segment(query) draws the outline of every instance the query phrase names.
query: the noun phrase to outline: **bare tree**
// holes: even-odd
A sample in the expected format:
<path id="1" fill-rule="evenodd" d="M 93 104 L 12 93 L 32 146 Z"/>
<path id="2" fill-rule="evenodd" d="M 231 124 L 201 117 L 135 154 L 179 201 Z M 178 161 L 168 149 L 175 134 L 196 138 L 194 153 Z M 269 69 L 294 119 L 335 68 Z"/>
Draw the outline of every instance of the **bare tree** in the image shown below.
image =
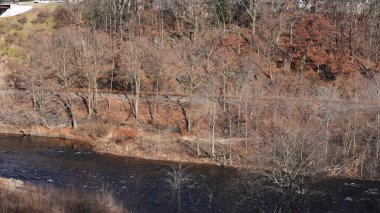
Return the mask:
<path id="1" fill-rule="evenodd" d="M 52 75 L 54 82 L 53 82 L 56 87 L 52 87 L 52 85 L 49 85 L 50 81 L 46 81 L 47 87 L 52 94 L 60 101 L 61 105 L 66 111 L 71 123 L 72 128 L 76 129 L 77 125 L 76 115 L 74 109 L 74 90 L 76 86 L 76 82 L 77 78 L 75 76 L 76 72 L 75 61 L 76 54 L 72 51 L 76 48 L 74 48 L 74 37 L 72 36 L 75 32 L 72 30 L 67 28 L 57 32 L 49 42 L 48 45 L 49 51 L 44 53 L 43 54 L 47 62 L 46 67 L 48 75 Z"/>
<path id="2" fill-rule="evenodd" d="M 121 40 L 123 40 L 124 28 L 124 23 L 123 23 L 125 19 L 128 15 L 129 11 L 131 7 L 132 0 L 113 0 L 112 2 L 111 0 L 113 14 L 114 16 L 115 21 L 114 22 L 115 29 L 118 28 L 120 39 Z"/>
<path id="3" fill-rule="evenodd" d="M 130 80 L 126 83 L 129 83 L 133 92 L 134 97 L 133 108 L 132 106 L 133 113 L 136 119 L 140 118 L 139 117 L 139 108 L 141 92 L 141 86 L 142 82 L 141 81 L 142 65 L 143 49 L 139 42 L 144 42 L 141 40 L 136 40 L 133 42 L 129 42 L 126 47 L 125 59 L 126 63 L 126 72 L 127 78 Z"/>
<path id="4" fill-rule="evenodd" d="M 188 168 L 181 164 L 177 164 L 179 165 L 172 165 L 171 170 L 167 171 L 167 175 L 166 182 L 168 185 L 169 190 L 171 191 L 172 195 L 173 198 L 176 199 L 178 213 L 180 213 L 181 212 L 182 202 L 183 191 L 185 187 L 190 185 L 191 183 L 191 179 L 190 175 L 188 171 Z"/>
<path id="5" fill-rule="evenodd" d="M 204 76 L 200 70 L 202 69 L 199 65 L 203 63 L 206 56 L 206 53 L 204 49 L 203 43 L 199 42 L 192 42 L 185 45 L 180 48 L 177 47 L 178 55 L 179 59 L 181 63 L 181 68 L 179 73 L 176 78 L 177 81 L 180 85 L 182 92 L 186 97 L 185 99 L 181 98 L 181 100 L 177 102 L 181 108 L 182 113 L 184 117 L 187 131 L 191 133 L 192 121 L 191 108 L 193 103 L 193 99 L 197 92 L 201 89 L 203 84 L 205 80 L 203 77 Z"/>
<path id="6" fill-rule="evenodd" d="M 263 138 L 266 144 L 269 144 L 264 149 L 266 153 L 264 154 L 266 165 L 269 169 L 268 172 L 264 172 L 263 174 L 270 182 L 271 187 L 278 193 L 278 203 L 275 212 L 292 212 L 297 209 L 297 204 L 302 200 L 308 191 L 305 177 L 308 177 L 308 181 L 312 181 L 320 176 L 324 172 L 322 155 L 319 151 L 324 144 L 320 142 L 325 137 L 318 132 L 318 128 L 309 124 L 305 124 L 297 125 L 293 123 L 289 125 L 280 121 L 275 121 L 275 125 L 277 125 L 276 131 L 273 131 Z"/>
<path id="7" fill-rule="evenodd" d="M 260 4 L 260 0 L 239 0 L 239 4 L 243 7 L 244 7 L 245 11 L 247 12 L 251 19 L 251 30 L 253 37 L 256 33 L 256 25 L 257 15 Z"/>
<path id="8" fill-rule="evenodd" d="M 78 54 L 77 61 L 78 67 L 81 71 L 81 74 L 85 80 L 84 84 L 86 84 L 81 86 L 87 89 L 87 96 L 88 97 L 84 98 L 89 117 L 91 117 L 93 112 L 98 113 L 97 99 L 98 101 L 98 90 L 99 86 L 98 83 L 99 79 L 103 76 L 105 72 L 111 63 L 112 52 L 109 46 L 110 40 L 107 34 L 88 30 L 83 30 L 83 32 L 77 35 L 76 42 L 77 45 L 76 48 Z"/>
<path id="9" fill-rule="evenodd" d="M 218 122 L 218 111 L 219 97 L 220 99 L 219 92 L 220 88 L 221 88 L 219 79 L 216 73 L 211 71 L 207 73 L 208 84 L 205 87 L 203 92 L 205 97 L 207 101 L 207 104 L 208 112 L 207 112 L 209 120 L 209 128 L 211 132 L 210 136 L 211 148 L 211 157 L 215 159 L 216 159 L 216 142 Z"/>
<path id="10" fill-rule="evenodd" d="M 190 37 L 194 42 L 197 38 L 199 33 L 202 28 L 207 17 L 207 9 L 208 5 L 206 4 L 204 0 L 167 0 L 167 6 L 173 13 L 176 19 L 177 28 L 180 33 L 182 33 L 184 24 L 188 23 L 194 28 L 190 35 Z"/>

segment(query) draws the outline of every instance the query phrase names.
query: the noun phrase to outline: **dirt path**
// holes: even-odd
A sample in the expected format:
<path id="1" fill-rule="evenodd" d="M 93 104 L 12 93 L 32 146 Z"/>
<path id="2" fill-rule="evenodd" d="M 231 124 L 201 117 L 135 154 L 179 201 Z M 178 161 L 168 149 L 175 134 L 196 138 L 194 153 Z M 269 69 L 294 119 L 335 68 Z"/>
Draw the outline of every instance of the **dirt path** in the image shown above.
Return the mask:
<path id="1" fill-rule="evenodd" d="M 258 102 L 272 102 L 302 104 L 338 104 L 354 106 L 368 108 L 376 108 L 380 106 L 380 100 L 375 100 L 371 101 L 365 100 L 345 100 L 329 99 L 319 96 L 315 98 L 301 98 L 293 97 L 271 96 L 255 96 L 248 99 L 251 103 Z M 143 100 L 154 100 L 163 101 L 184 103 L 189 101 L 189 97 L 181 94 L 167 93 L 162 93 L 157 96 L 150 94 L 142 94 L 140 98 Z M 111 93 L 104 91 L 98 93 L 98 98 L 132 99 L 136 99 L 134 95 L 114 92 L 110 94 Z M 0 89 L 0 96 L 15 95 L 27 95 L 31 92 L 26 90 L 10 89 Z M 191 98 L 192 104 L 198 104 L 209 103 L 214 100 L 218 99 L 222 99 L 224 97 L 206 97 L 194 96 Z M 226 102 L 230 104 L 238 104 L 240 100 L 239 101 L 239 97 L 231 96 L 226 96 Z M 83 89 L 84 90 L 77 90 L 71 94 L 74 96 L 86 95 L 87 90 Z M 60 92 L 60 94 L 64 94 L 64 92 Z"/>

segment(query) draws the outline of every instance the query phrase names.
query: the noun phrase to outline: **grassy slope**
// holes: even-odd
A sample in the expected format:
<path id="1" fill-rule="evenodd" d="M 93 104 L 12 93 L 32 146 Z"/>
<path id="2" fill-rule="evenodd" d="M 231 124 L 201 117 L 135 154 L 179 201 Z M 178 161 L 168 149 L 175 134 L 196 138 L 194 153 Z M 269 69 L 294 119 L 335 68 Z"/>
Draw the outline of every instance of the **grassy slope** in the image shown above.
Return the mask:
<path id="1" fill-rule="evenodd" d="M 30 58 L 30 56 L 24 47 L 28 45 L 32 36 L 43 36 L 49 33 L 53 32 L 55 25 L 54 17 L 50 15 L 54 12 L 57 6 L 55 5 L 46 5 L 42 6 L 38 6 L 34 8 L 30 11 L 20 15 L 0 19 L 0 56 L 4 57 L 8 57 L 16 60 L 22 62 L 27 62 Z"/>
<path id="2" fill-rule="evenodd" d="M 31 56 L 27 48 L 31 46 L 32 38 L 36 36 L 44 36 L 54 31 L 55 23 L 53 14 L 57 6 L 52 4 L 53 5 L 41 5 L 35 6 L 31 11 L 12 17 L 0 18 L 0 88 L 6 88 L 8 83 L 6 79 L 11 70 L 15 70 L 11 66 L 19 67 L 29 63 Z"/>

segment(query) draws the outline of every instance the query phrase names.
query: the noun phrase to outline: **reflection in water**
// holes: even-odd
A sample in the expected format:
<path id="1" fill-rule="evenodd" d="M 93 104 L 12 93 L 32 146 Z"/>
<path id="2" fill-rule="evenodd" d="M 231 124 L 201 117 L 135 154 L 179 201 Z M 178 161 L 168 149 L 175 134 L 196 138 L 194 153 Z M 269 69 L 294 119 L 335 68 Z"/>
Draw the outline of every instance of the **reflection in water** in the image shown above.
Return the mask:
<path id="1" fill-rule="evenodd" d="M 239 184 L 233 184 L 238 172 L 236 170 L 212 166 L 185 164 L 187 180 L 182 183 L 180 193 L 180 199 L 178 203 L 178 192 L 169 183 L 170 174 L 173 170 L 173 163 L 169 162 L 145 160 L 133 158 L 124 158 L 95 153 L 88 149 L 72 149 L 68 143 L 58 139 L 11 136 L 0 136 L 0 176 L 18 179 L 36 184 L 51 184 L 58 187 L 73 187 L 77 189 L 95 191 L 110 190 L 114 192 L 116 197 L 130 210 L 134 212 L 176 212 L 180 204 L 182 212 L 250 212 L 246 205 L 241 205 L 240 199 L 246 190 L 239 189 Z M 349 182 L 342 180 L 330 180 L 323 183 L 324 187 L 313 193 L 308 201 L 304 203 L 303 210 L 310 212 L 324 212 L 328 211 L 341 212 L 376 212 L 380 207 L 379 182 Z M 273 210 L 274 202 L 269 194 L 264 202 L 255 203 L 254 198 L 251 204 L 258 205 L 264 204 L 267 210 Z"/>

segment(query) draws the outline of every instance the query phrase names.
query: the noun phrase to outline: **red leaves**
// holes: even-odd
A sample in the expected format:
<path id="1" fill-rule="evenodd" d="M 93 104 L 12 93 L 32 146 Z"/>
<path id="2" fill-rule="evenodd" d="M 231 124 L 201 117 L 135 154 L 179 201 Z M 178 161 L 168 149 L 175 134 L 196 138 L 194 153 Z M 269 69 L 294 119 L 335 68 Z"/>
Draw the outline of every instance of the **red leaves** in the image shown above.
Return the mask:
<path id="1" fill-rule="evenodd" d="M 319 14 L 308 14 L 300 18 L 299 19 L 294 26 L 293 44 L 286 46 L 290 56 L 294 61 L 301 60 L 305 55 L 307 58 L 307 63 L 304 71 L 312 69 L 316 71 L 317 67 L 322 64 L 328 66 L 332 73 L 337 74 L 350 72 L 354 71 L 352 63 L 350 61 L 350 52 L 348 42 L 349 41 L 347 29 L 340 29 L 334 25 L 334 23 L 332 19 L 325 15 Z"/>

